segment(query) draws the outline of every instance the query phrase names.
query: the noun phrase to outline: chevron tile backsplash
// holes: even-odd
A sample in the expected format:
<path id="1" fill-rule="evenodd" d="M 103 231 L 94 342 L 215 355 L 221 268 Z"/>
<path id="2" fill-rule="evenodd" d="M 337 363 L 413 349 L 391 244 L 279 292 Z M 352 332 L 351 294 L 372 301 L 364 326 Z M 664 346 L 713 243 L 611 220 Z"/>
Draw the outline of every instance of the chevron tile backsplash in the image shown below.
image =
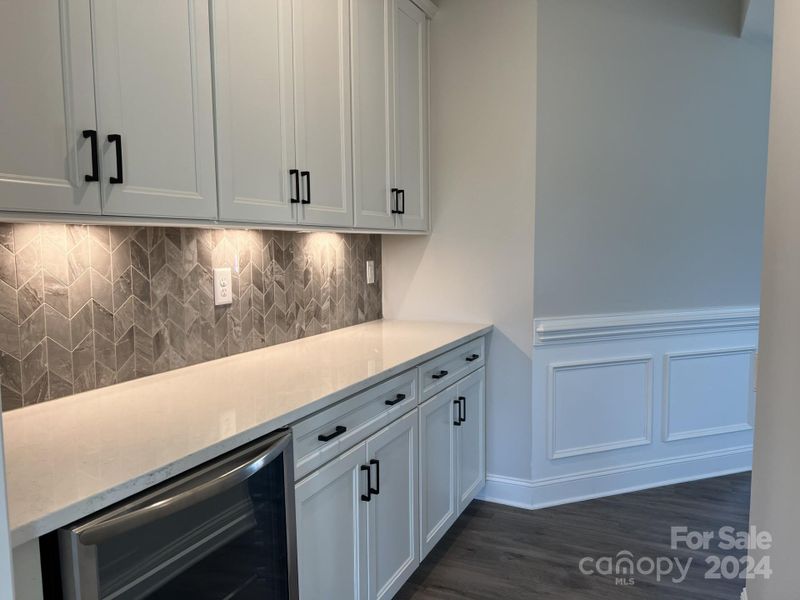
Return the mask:
<path id="1" fill-rule="evenodd" d="M 119 227 L 51 224 L 0 224 L 0 391 L 3 411 L 364 322 L 381 318 L 381 237 L 373 235 L 181 228 Z M 213 304 L 212 267 L 231 266 L 233 274 L 233 304 L 215 308 Z M 377 284 L 365 284 L 366 260 L 375 260 Z"/>

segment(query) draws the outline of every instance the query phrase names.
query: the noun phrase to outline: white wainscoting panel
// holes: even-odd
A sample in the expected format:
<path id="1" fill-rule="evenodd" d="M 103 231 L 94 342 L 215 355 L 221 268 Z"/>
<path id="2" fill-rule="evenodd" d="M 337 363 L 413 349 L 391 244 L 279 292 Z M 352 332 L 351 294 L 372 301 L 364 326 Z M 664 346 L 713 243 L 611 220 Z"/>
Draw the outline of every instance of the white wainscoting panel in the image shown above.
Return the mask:
<path id="1" fill-rule="evenodd" d="M 753 426 L 755 391 L 755 347 L 666 354 L 664 360 L 664 421 L 663 436 L 665 441 L 671 441 L 750 430 Z"/>
<path id="2" fill-rule="evenodd" d="M 556 363 L 550 364 L 548 402 L 549 428 L 549 458 L 556 459 L 643 445 L 651 443 L 653 356 L 609 359 L 600 361 L 587 361 Z"/>
<path id="3" fill-rule="evenodd" d="M 759 307 L 712 308 L 708 309 L 604 315 L 582 315 L 536 320 L 536 337 L 533 348 L 531 477 L 511 478 L 488 473 L 483 499 L 520 506 L 537 508 L 685 481 L 749 470 L 752 462 L 755 357 L 758 344 Z"/>

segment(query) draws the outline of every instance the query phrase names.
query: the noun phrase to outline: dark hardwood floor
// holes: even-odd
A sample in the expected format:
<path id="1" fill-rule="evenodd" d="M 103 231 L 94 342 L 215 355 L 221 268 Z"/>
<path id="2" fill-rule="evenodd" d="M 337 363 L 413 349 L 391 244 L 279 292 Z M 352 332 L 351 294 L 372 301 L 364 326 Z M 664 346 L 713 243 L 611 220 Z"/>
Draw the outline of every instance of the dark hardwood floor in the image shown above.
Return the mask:
<path id="1" fill-rule="evenodd" d="M 743 580 L 706 580 L 706 559 L 710 555 L 744 557 L 746 550 L 720 550 L 719 539 L 712 540 L 709 551 L 692 551 L 681 545 L 676 551 L 670 548 L 671 526 L 686 526 L 690 530 L 718 532 L 723 526 L 732 526 L 738 531 L 747 531 L 751 476 L 747 473 L 660 488 L 536 511 L 530 511 L 477 501 L 472 503 L 397 595 L 396 600 L 506 599 L 567 600 L 739 600 L 744 584 Z M 614 576 L 583 575 L 578 566 L 583 557 L 615 557 L 623 549 L 632 552 L 635 560 L 645 557 L 679 559 L 684 566 L 690 557 L 693 562 L 683 583 L 674 584 L 668 576 L 657 583 L 655 575 L 635 578 L 635 585 L 618 585 Z"/>

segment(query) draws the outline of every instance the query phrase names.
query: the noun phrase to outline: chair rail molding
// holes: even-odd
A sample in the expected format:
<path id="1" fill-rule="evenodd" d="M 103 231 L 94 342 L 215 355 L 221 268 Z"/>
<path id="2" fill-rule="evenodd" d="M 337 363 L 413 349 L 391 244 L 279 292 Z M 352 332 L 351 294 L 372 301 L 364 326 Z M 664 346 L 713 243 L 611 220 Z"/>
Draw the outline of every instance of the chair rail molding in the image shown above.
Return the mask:
<path id="1" fill-rule="evenodd" d="M 758 330 L 760 310 L 757 306 L 745 307 L 720 307 L 688 310 L 666 311 L 648 311 L 625 313 L 535 318 L 535 345 L 595 342 L 658 336 Z"/>

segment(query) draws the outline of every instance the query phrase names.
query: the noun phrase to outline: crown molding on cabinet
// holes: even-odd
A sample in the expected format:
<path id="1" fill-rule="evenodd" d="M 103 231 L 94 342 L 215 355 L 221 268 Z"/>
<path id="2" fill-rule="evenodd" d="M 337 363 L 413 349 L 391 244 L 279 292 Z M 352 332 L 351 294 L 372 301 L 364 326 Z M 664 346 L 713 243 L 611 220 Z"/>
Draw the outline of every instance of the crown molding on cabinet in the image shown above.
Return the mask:
<path id="1" fill-rule="evenodd" d="M 615 340 L 681 334 L 700 334 L 758 329 L 760 310 L 758 306 L 752 307 L 726 307 L 706 309 L 676 311 L 638 312 L 619 314 L 590 315 L 544 318 L 535 319 L 535 336 L 534 345 L 611 341 Z"/>

